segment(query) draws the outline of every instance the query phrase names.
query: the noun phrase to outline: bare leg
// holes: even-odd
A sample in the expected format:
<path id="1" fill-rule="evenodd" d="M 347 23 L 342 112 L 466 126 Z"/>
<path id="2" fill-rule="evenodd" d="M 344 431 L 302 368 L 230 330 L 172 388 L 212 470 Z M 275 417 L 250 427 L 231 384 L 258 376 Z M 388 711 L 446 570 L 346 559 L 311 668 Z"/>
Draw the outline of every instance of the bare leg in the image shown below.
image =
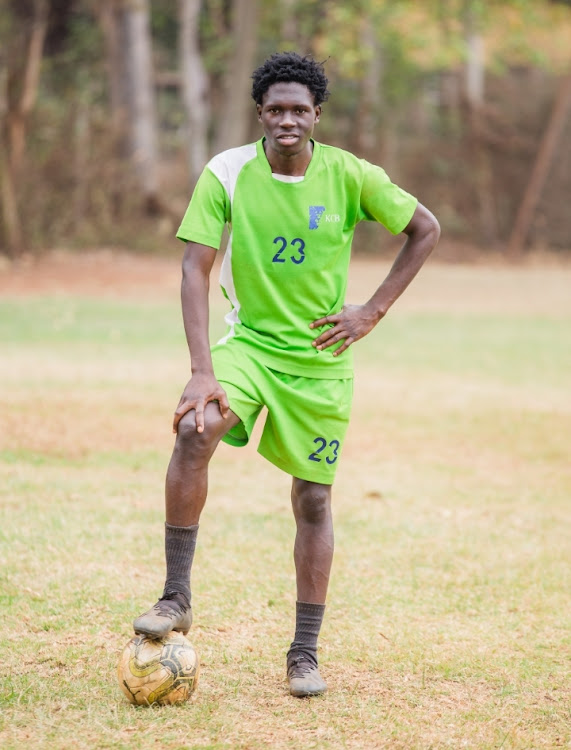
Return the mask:
<path id="1" fill-rule="evenodd" d="M 194 411 L 188 413 L 180 420 L 174 449 L 167 473 L 166 484 L 166 507 L 165 550 L 167 574 L 163 595 L 155 606 L 134 621 L 135 632 L 154 638 L 161 638 L 173 629 L 187 634 L 192 622 L 190 576 L 200 515 L 206 500 L 208 480 L 208 465 L 211 457 L 222 436 L 240 420 L 232 411 L 226 419 L 222 418 L 217 404 L 209 403 L 205 410 L 205 427 L 202 433 L 196 432 Z"/>
<path id="2" fill-rule="evenodd" d="M 292 505 L 297 527 L 294 550 L 294 558 L 296 570 L 297 592 L 297 601 L 318 604 L 325 604 L 334 548 L 334 540 L 331 507 L 331 486 L 306 481 L 294 477 L 292 484 Z"/>
<path id="3" fill-rule="evenodd" d="M 326 691 L 327 687 L 319 672 L 317 661 L 317 644 L 323 617 L 334 547 L 334 542 L 331 509 L 331 486 L 305 481 L 294 477 L 292 485 L 292 505 L 297 527 L 294 549 L 294 558 L 296 570 L 297 591 L 295 636 L 287 655 L 287 670 L 290 693 L 297 697 L 320 695 Z"/>
<path id="4" fill-rule="evenodd" d="M 188 413 L 180 420 L 175 445 L 167 473 L 165 499 L 167 524 L 180 527 L 187 527 L 197 524 L 206 500 L 208 485 L 208 464 L 221 438 L 241 420 L 230 410 L 226 419 L 222 419 L 217 403 L 209 403 L 205 410 L 205 428 L 201 434 L 196 431 L 194 410 Z"/>

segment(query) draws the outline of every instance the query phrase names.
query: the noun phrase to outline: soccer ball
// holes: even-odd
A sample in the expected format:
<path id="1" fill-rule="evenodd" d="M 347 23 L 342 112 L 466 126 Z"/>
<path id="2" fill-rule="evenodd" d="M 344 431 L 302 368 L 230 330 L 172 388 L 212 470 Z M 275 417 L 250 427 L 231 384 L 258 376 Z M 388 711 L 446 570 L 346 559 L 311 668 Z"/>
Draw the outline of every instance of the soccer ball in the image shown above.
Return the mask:
<path id="1" fill-rule="evenodd" d="M 130 702 L 136 705 L 146 705 L 157 704 L 162 705 L 180 703 L 188 700 L 196 687 L 199 673 L 199 658 L 191 643 L 181 632 L 170 632 L 166 637 L 154 640 L 142 635 L 137 635 L 128 642 L 121 656 L 118 666 L 118 680 L 122 690 Z"/>

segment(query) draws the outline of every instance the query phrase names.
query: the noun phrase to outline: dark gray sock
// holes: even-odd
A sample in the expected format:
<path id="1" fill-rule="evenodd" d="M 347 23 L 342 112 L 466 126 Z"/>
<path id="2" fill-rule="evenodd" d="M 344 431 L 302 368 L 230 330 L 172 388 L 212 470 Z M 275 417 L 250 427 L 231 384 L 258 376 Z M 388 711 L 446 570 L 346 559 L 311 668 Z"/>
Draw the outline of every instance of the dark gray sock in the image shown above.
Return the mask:
<path id="1" fill-rule="evenodd" d="M 317 663 L 317 642 L 324 615 L 325 608 L 325 604 L 315 604 L 297 601 L 296 604 L 296 627 L 294 640 L 290 646 L 288 657 L 295 652 L 301 651 L 309 656 Z"/>
<path id="2" fill-rule="evenodd" d="M 196 544 L 198 530 L 199 526 L 179 527 L 165 523 L 165 552 L 167 572 L 163 596 L 169 593 L 177 592 L 182 593 L 188 598 L 189 604 L 191 599 L 190 575 Z"/>

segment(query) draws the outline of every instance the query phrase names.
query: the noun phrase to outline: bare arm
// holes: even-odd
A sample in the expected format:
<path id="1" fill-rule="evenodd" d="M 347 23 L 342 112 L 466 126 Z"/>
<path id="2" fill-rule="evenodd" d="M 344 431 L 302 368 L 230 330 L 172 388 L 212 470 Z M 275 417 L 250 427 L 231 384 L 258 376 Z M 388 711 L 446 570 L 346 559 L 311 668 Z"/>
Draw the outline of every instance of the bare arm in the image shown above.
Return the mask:
<path id="1" fill-rule="evenodd" d="M 183 275 L 181 290 L 182 311 L 185 331 L 191 358 L 191 378 L 185 388 L 174 415 L 173 432 L 177 431 L 178 424 L 182 416 L 193 409 L 196 411 L 196 424 L 198 433 L 204 430 L 204 408 L 209 401 L 218 401 L 222 416 L 226 419 L 229 408 L 226 394 L 214 376 L 210 347 L 208 326 L 209 322 L 209 304 L 208 299 L 210 274 L 217 252 L 214 248 L 189 241 L 186 246 L 182 267 Z"/>
<path id="2" fill-rule="evenodd" d="M 334 357 L 340 354 L 356 341 L 368 334 L 386 314 L 392 305 L 404 291 L 418 272 L 435 246 L 440 236 L 440 227 L 435 217 L 423 205 L 419 203 L 408 226 L 403 231 L 408 236 L 388 275 L 370 299 L 364 305 L 346 305 L 341 312 L 317 320 L 310 324 L 310 328 L 316 328 L 327 325 L 332 325 L 312 342 L 317 349 L 324 349 L 340 342 L 343 342 L 333 353 Z"/>

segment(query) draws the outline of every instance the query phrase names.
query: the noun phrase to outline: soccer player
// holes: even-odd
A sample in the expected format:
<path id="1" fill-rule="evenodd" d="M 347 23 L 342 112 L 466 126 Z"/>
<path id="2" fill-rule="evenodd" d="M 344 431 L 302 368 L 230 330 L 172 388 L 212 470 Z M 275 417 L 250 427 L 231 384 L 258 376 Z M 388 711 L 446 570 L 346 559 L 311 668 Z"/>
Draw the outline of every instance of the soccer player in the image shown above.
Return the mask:
<path id="1" fill-rule="evenodd" d="M 186 245 L 183 262 L 182 311 L 191 358 L 191 374 L 174 415 L 175 446 L 167 472 L 165 543 L 167 573 L 163 594 L 155 606 L 134 621 L 134 631 L 157 638 L 174 629 L 186 633 L 192 622 L 190 576 L 201 512 L 206 501 L 208 464 L 220 439 L 234 446 L 246 445 L 262 406 L 269 411 L 258 450 L 265 458 L 292 476 L 291 500 L 297 528 L 294 547 L 297 592 L 295 636 L 286 657 L 290 694 L 300 697 L 322 694 L 327 689 L 317 666 L 317 641 L 323 618 L 333 552 L 331 491 L 349 419 L 353 384 L 352 345 L 374 329 L 419 270 L 439 239 L 439 225 L 433 215 L 412 196 L 391 182 L 384 170 L 343 150 L 316 142 L 312 136 L 329 92 L 322 64 L 291 52 L 275 54 L 253 73 L 252 93 L 264 136 L 257 142 L 223 152 L 209 161 L 197 184 L 177 235 Z M 379 222 L 394 235 L 403 232 L 407 237 L 386 279 L 363 305 L 344 305 L 354 226 L 362 220 Z M 231 230 L 219 280 L 231 307 L 226 335 L 211 348 L 208 337 L 208 291 L 210 274 L 225 226 Z"/>

